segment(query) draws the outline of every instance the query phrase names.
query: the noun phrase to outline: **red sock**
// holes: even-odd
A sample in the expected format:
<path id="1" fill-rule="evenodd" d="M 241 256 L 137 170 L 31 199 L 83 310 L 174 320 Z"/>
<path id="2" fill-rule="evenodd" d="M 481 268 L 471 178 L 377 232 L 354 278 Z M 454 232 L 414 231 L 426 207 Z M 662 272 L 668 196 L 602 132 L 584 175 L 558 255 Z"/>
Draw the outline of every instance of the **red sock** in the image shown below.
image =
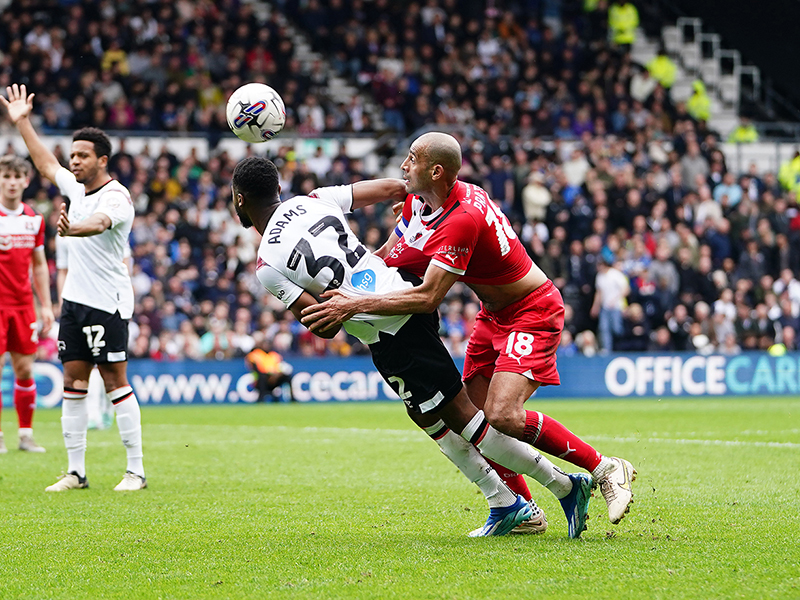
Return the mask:
<path id="1" fill-rule="evenodd" d="M 527 484 L 523 476 L 507 468 L 492 461 L 487 458 L 487 462 L 491 465 L 501 478 L 514 493 L 521 495 L 527 500 L 530 501 L 532 497 Z"/>
<path id="2" fill-rule="evenodd" d="M 600 462 L 602 455 L 591 446 L 583 441 L 557 421 L 541 413 L 533 411 L 526 411 L 526 421 L 523 440 L 532 445 L 539 450 L 560 458 L 576 465 L 590 472 L 594 470 Z"/>
<path id="3" fill-rule="evenodd" d="M 32 378 L 27 380 L 16 380 L 14 388 L 14 402 L 18 416 L 19 424 L 20 428 L 32 428 L 32 421 L 36 403 L 36 386 L 35 382 Z"/>

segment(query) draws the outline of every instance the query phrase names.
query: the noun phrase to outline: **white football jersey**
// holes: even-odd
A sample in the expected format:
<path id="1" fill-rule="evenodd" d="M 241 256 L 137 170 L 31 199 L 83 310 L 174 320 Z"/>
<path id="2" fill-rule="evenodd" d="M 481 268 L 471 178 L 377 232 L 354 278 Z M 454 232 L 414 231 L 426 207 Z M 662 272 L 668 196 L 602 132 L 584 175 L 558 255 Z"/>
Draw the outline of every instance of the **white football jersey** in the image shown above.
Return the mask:
<path id="1" fill-rule="evenodd" d="M 62 292 L 63 299 L 101 310 L 112 314 L 118 311 L 123 319 L 130 319 L 133 313 L 134 303 L 133 289 L 127 268 L 123 261 L 129 246 L 129 237 L 134 217 L 134 210 L 128 190 L 116 180 L 112 180 L 100 188 L 87 195 L 84 187 L 69 170 L 62 168 L 57 171 L 55 179 L 61 193 L 70 199 L 68 216 L 71 223 L 77 223 L 97 213 L 106 214 L 112 221 L 111 227 L 102 233 L 91 236 L 62 238 L 61 248 L 66 250 L 66 263 L 67 273 Z"/>
<path id="2" fill-rule="evenodd" d="M 348 296 L 381 294 L 412 287 L 395 268 L 388 267 L 382 259 L 369 252 L 358 240 L 349 227 L 345 214 L 352 210 L 352 185 L 321 188 L 315 190 L 308 196 L 298 196 L 284 202 L 275 211 L 266 227 L 258 252 L 257 275 L 262 284 L 289 308 L 306 291 L 317 297 L 326 290 L 338 289 Z M 388 316 L 358 313 L 344 325 L 345 330 L 367 344 L 377 342 L 379 331 L 395 334 L 410 317 L 406 315 Z"/>

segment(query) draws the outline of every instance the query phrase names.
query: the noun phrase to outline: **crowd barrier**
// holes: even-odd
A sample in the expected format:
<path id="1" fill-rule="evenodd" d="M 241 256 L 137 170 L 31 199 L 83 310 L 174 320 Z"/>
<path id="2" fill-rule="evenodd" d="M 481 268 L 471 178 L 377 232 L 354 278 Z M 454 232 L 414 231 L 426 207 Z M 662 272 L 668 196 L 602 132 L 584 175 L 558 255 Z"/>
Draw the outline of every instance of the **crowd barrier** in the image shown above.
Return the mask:
<path id="1" fill-rule="evenodd" d="M 712 355 L 705 356 L 688 353 L 658 354 L 618 354 L 601 357 L 570 357 L 557 360 L 562 384 L 543 388 L 536 395 L 546 399 L 636 397 L 649 398 L 708 397 L 732 395 L 792 395 L 800 393 L 800 352 L 773 357 L 761 351 L 732 356 Z M 254 403 L 258 397 L 252 387 L 253 379 L 241 360 L 196 362 L 192 361 L 165 362 L 138 360 L 129 362 L 129 379 L 141 404 L 148 405 Z M 374 369 L 369 357 L 350 358 L 290 359 L 293 368 L 292 395 L 297 402 L 344 402 L 390 400 L 400 400 Z M 60 364 L 37 363 L 35 367 L 39 407 L 53 407 L 60 404 L 63 379 Z M 2 397 L 4 406 L 12 405 L 12 372 L 7 364 L 2 377 Z"/>

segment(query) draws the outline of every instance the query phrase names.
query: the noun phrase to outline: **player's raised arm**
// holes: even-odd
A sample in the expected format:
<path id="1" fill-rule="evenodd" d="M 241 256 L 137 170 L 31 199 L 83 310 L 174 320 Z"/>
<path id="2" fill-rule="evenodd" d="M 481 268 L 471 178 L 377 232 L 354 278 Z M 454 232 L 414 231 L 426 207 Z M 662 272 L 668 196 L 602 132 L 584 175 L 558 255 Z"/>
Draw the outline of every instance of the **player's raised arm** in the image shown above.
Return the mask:
<path id="1" fill-rule="evenodd" d="M 14 84 L 6 88 L 8 99 L 0 95 L 0 101 L 8 112 L 10 120 L 14 123 L 22 136 L 37 170 L 49 180 L 55 184 L 55 174 L 61 166 L 55 156 L 43 143 L 34 129 L 29 117 L 33 107 L 33 99 L 35 94 L 28 95 L 25 84 L 20 85 Z"/>
<path id="2" fill-rule="evenodd" d="M 407 194 L 405 183 L 402 179 L 383 178 L 385 179 L 368 180 L 360 181 L 353 184 L 353 200 L 352 209 L 355 209 L 390 200 L 396 202 L 404 200 Z"/>

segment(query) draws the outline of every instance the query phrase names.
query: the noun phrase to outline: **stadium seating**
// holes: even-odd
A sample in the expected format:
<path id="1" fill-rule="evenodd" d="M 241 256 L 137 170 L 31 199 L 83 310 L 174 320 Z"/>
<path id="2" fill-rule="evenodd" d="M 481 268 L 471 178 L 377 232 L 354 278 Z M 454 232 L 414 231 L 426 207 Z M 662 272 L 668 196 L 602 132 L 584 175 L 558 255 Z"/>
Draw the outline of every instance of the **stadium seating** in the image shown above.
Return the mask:
<path id="1" fill-rule="evenodd" d="M 366 350 L 343 334 L 331 344 L 321 344 L 265 293 L 252 274 L 253 237 L 239 231 L 227 202 L 231 168 L 247 148 L 227 132 L 223 100 L 242 82 L 262 79 L 275 85 L 287 104 L 287 128 L 267 150 L 280 169 L 284 193 L 291 196 L 319 185 L 347 183 L 378 174 L 394 175 L 412 137 L 427 128 L 452 131 L 464 149 L 463 178 L 484 185 L 508 214 L 531 255 L 558 284 L 569 307 L 564 345 L 588 353 L 596 350 L 596 322 L 589 317 L 597 256 L 616 262 L 633 283 L 631 319 L 645 317 L 648 336 L 621 340 L 617 348 L 722 350 L 725 332 L 735 330 L 743 347 L 764 347 L 784 339 L 784 327 L 797 328 L 800 311 L 800 226 L 795 192 L 780 185 L 777 170 L 793 156 L 792 147 L 761 144 L 746 149 L 719 142 L 736 123 L 742 76 L 756 86 L 760 76 L 693 18 L 657 27 L 662 39 L 645 37 L 654 15 L 648 15 L 629 50 L 609 44 L 604 14 L 567 1 L 556 14 L 524 13 L 518 4 L 444 0 L 410 4 L 348 0 L 306 2 L 145 3 L 108 4 L 102 13 L 89 1 L 58 5 L 46 14 L 29 12 L 25 1 L 12 1 L 0 18 L 0 86 L 23 80 L 36 92 L 37 127 L 60 136 L 86 123 L 101 126 L 127 141 L 112 159 L 113 172 L 132 190 L 138 211 L 132 239 L 137 303 L 132 356 L 203 358 L 201 338 L 215 324 L 223 323 L 231 355 L 243 355 L 264 336 L 272 338 L 281 354 L 355 354 Z M 643 99 L 634 99 L 630 84 L 661 42 L 678 63 L 678 79 L 668 94 L 657 84 Z M 469 289 L 458 284 L 444 302 L 442 336 L 456 346 L 470 333 L 477 300 Z M 387 209 L 354 214 L 353 229 L 375 249 L 394 223 Z M 53 187 L 36 178 L 27 199 L 47 216 L 52 238 L 60 198 Z M 657 247 L 667 245 L 682 286 L 673 294 L 651 276 Z M 712 116 L 708 123 L 694 121 L 683 108 L 697 77 L 708 85 Z M 523 198 L 543 182 L 551 196 L 543 217 L 527 212 Z M 738 187 L 745 193 L 736 207 L 721 200 Z M 156 144 L 164 132 L 186 138 Z M 68 137 L 57 137 L 63 159 Z M 506 198 L 504 181 L 513 182 L 513 194 Z M 734 174 L 734 185 L 722 182 L 727 171 Z M 686 156 L 695 143 L 700 155 Z"/>

